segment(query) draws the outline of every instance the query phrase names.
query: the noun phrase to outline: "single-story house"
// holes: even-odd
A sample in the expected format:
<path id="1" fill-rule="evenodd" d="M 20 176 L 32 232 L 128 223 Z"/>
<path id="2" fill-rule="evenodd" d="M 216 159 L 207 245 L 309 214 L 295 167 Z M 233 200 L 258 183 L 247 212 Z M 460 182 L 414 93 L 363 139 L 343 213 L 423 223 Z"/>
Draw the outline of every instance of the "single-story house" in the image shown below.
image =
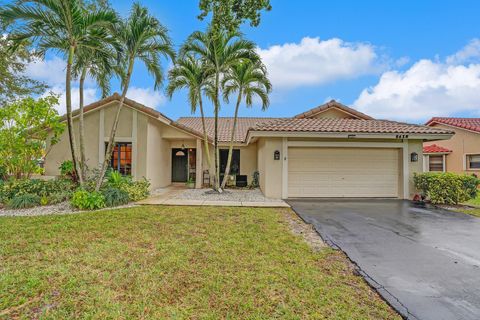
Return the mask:
<path id="1" fill-rule="evenodd" d="M 332 100 L 325 104 L 289 118 L 239 118 L 235 139 L 232 169 L 234 175 L 247 177 L 250 184 L 254 173 L 258 171 L 260 187 L 265 196 L 272 198 L 313 197 L 375 197 L 410 198 L 414 192 L 413 183 L 413 172 L 423 172 L 422 146 L 424 142 L 448 139 L 455 133 L 450 129 L 408 124 L 384 120 L 378 120 Z M 165 187 L 176 182 L 184 182 L 191 178 L 195 180 L 198 189 L 208 180 L 208 166 L 204 153 L 201 117 L 185 117 L 174 121 L 157 111 L 127 98 L 121 114 L 111 165 L 122 173 L 131 175 L 136 179 L 144 177 L 150 180 L 153 188 Z M 89 168 L 97 167 L 104 159 L 106 144 L 120 95 L 115 94 L 85 107 L 86 154 Z M 65 131 L 59 143 L 52 147 L 45 160 L 45 175 L 58 175 L 60 163 L 70 158 L 68 137 Z M 225 165 L 233 118 L 220 118 L 218 128 L 221 151 L 220 160 L 221 168 Z M 209 143 L 213 141 L 214 119 L 206 118 Z M 74 111 L 74 122 L 78 137 L 78 111 Z M 213 148 L 209 148 L 212 155 L 213 161 Z"/>
<path id="2" fill-rule="evenodd" d="M 463 118 L 441 117 L 434 117 L 427 122 L 426 125 L 433 128 L 453 131 L 456 134 L 450 139 L 442 141 L 438 141 L 433 144 L 425 141 L 423 150 L 424 158 L 424 171 L 437 171 L 463 173 L 480 173 L 480 118 Z"/>

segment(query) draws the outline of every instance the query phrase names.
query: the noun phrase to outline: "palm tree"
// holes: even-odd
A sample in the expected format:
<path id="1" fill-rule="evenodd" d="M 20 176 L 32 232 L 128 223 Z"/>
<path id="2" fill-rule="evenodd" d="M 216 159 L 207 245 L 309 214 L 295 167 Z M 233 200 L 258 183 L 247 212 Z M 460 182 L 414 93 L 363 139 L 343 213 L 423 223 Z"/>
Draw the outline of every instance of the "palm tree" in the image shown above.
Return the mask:
<path id="1" fill-rule="evenodd" d="M 268 95 L 271 91 L 271 84 L 267 77 L 267 73 L 265 67 L 258 58 L 255 62 L 251 60 L 232 66 L 222 79 L 222 83 L 224 99 L 228 102 L 230 94 L 237 93 L 237 99 L 235 107 L 233 126 L 232 126 L 229 149 L 226 167 L 221 187 L 224 188 L 226 184 L 230 171 L 233 149 L 234 139 L 237 123 L 238 111 L 243 98 L 247 107 L 252 107 L 254 97 L 257 96 L 262 101 L 262 111 L 267 110 L 269 103 L 269 99 Z"/>
<path id="2" fill-rule="evenodd" d="M 204 89 L 208 88 L 210 81 L 210 77 L 205 69 L 202 60 L 197 59 L 192 55 L 188 54 L 176 60 L 175 65 L 169 72 L 169 84 L 166 91 L 167 95 L 172 99 L 174 92 L 180 89 L 188 88 L 188 97 L 192 114 L 196 112 L 198 106 L 200 110 L 204 140 L 204 146 L 207 159 L 208 169 L 211 165 L 211 161 L 204 112 L 202 94 Z"/>
<path id="3" fill-rule="evenodd" d="M 168 31 L 156 18 L 149 14 L 148 9 L 137 3 L 133 3 L 130 15 L 125 21 L 121 21 L 117 26 L 114 36 L 122 47 L 122 63 L 125 67 L 126 71 L 121 73 L 122 83 L 122 93 L 110 134 L 105 159 L 102 165 L 99 178 L 96 185 L 96 190 L 99 190 L 103 182 L 104 177 L 112 155 L 115 137 L 120 115 L 129 86 L 135 62 L 138 59 L 144 63 L 149 73 L 154 79 L 154 90 L 159 89 L 163 82 L 163 70 L 160 63 L 160 56 L 173 59 L 175 55 L 172 47 L 172 43 L 168 35 Z"/>
<path id="4" fill-rule="evenodd" d="M 0 18 L 8 25 L 12 25 L 16 27 L 9 35 L 9 39 L 15 42 L 19 42 L 28 39 L 32 40 L 38 51 L 43 57 L 48 50 L 60 51 L 67 59 L 66 74 L 66 110 L 67 124 L 72 160 L 81 184 L 82 178 L 79 174 L 80 170 L 76 150 L 76 143 L 73 128 L 71 93 L 72 66 L 76 52 L 82 48 L 93 48 L 100 47 L 108 33 L 103 31 L 117 22 L 117 15 L 111 10 L 103 9 L 87 12 L 83 10 L 81 1 L 75 0 L 27 0 L 5 6 L 0 12 Z"/>
<path id="5" fill-rule="evenodd" d="M 100 89 L 102 94 L 102 98 L 104 98 L 110 94 L 110 80 L 114 74 L 115 62 L 113 58 L 115 53 L 112 47 L 106 42 L 105 45 L 100 48 L 96 48 L 92 49 L 88 48 L 83 48 L 77 52 L 72 68 L 72 74 L 74 77 L 79 79 L 79 133 L 80 155 L 80 174 L 85 182 L 87 172 L 86 163 L 85 140 L 84 117 L 84 86 L 87 75 L 95 81 Z"/>
<path id="6" fill-rule="evenodd" d="M 212 101 L 214 105 L 214 150 L 215 172 L 213 176 L 215 190 L 221 191 L 219 183 L 219 161 L 218 138 L 218 114 L 220 109 L 221 79 L 226 72 L 230 69 L 230 67 L 243 61 L 251 59 L 256 45 L 253 42 L 242 39 L 240 33 L 236 32 L 214 31 L 211 29 L 206 32 L 197 31 L 190 35 L 180 52 L 182 56 L 186 54 L 191 54 L 202 61 L 206 73 L 211 74 L 212 79 L 211 88 L 207 91 L 207 95 Z"/>

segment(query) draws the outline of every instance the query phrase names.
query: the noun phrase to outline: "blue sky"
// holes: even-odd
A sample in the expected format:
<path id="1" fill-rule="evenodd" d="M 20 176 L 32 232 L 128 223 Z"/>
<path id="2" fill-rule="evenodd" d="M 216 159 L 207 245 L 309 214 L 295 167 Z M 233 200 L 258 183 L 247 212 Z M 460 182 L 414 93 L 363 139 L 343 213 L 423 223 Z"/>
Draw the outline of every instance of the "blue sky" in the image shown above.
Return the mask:
<path id="1" fill-rule="evenodd" d="M 274 89 L 269 110 L 263 113 L 257 105 L 247 110 L 244 106 L 240 113 L 244 116 L 291 116 L 335 98 L 375 117 L 420 123 L 433 116 L 480 116 L 480 42 L 479 1 L 346 1 L 296 1 L 272 0 L 272 11 L 263 13 L 261 25 L 255 29 L 247 25 L 242 27 L 245 36 L 258 44 L 260 53 L 268 69 Z M 174 42 L 178 47 L 193 30 L 204 30 L 206 23 L 198 20 L 198 0 L 168 1 L 144 0 L 140 1 L 169 29 Z M 184 93 L 178 93 L 170 102 L 162 94 L 153 92 L 153 82 L 141 64 L 134 69 L 131 92 L 129 96 L 159 110 L 174 119 L 191 114 Z M 50 56 L 47 61 L 31 67 L 28 71 L 35 77 L 46 80 L 60 93 L 62 86 L 62 59 Z M 115 0 L 114 7 L 123 15 L 127 14 L 132 1 Z M 99 96 L 94 84 L 90 82 L 86 100 L 93 101 Z M 224 117 L 233 114 L 232 106 L 224 106 L 221 113 Z M 165 69 L 170 65 L 165 61 Z M 60 72 L 51 72 L 58 68 Z"/>

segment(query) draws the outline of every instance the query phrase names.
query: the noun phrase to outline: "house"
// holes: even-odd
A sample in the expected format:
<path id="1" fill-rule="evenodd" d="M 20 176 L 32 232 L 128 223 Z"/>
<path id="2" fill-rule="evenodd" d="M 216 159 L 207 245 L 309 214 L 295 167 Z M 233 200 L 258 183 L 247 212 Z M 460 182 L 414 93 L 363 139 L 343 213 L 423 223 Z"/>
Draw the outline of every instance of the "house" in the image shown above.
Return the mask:
<path id="1" fill-rule="evenodd" d="M 305 197 L 376 197 L 409 198 L 413 193 L 413 173 L 423 171 L 422 150 L 423 142 L 449 139 L 454 134 L 451 129 L 414 125 L 384 120 L 378 120 L 332 100 L 325 104 L 290 118 L 239 118 L 234 147 L 232 172 L 239 177 L 247 175 L 250 184 L 254 172 L 258 170 L 260 188 L 267 197 L 274 198 Z M 130 174 L 136 179 L 144 177 L 150 180 L 153 188 L 164 187 L 176 182 L 184 182 L 189 178 L 195 179 L 197 189 L 208 179 L 208 165 L 204 154 L 201 119 L 196 117 L 185 117 L 174 121 L 157 111 L 127 98 L 121 114 L 111 165 L 123 174 Z M 85 124 L 87 163 L 90 168 L 95 168 L 103 161 L 109 133 L 120 96 L 116 94 L 85 107 Z M 70 157 L 66 131 L 58 143 L 52 147 L 45 160 L 45 175 L 57 175 L 60 163 Z M 220 118 L 218 125 L 221 167 L 225 165 L 232 118 Z M 206 122 L 209 144 L 213 140 L 214 120 L 207 117 Z M 74 125 L 78 139 L 78 110 L 74 114 Z M 209 149 L 213 160 L 213 148 Z"/>
<path id="2" fill-rule="evenodd" d="M 441 117 L 434 117 L 425 124 L 432 128 L 454 131 L 455 134 L 450 140 L 438 141 L 434 144 L 425 141 L 423 150 L 424 156 L 424 171 L 444 171 L 460 173 L 480 173 L 480 118 L 463 118 Z"/>

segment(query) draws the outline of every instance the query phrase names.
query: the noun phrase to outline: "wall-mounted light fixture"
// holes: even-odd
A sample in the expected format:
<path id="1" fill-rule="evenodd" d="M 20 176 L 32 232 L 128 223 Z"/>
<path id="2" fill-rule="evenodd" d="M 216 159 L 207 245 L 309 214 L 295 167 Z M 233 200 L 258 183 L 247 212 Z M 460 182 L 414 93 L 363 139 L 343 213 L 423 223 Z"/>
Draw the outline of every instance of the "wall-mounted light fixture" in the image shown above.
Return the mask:
<path id="1" fill-rule="evenodd" d="M 417 162 L 418 160 L 418 154 L 416 152 L 412 152 L 410 156 L 410 161 L 413 162 Z"/>
<path id="2" fill-rule="evenodd" d="M 280 152 L 279 150 L 275 150 L 274 153 L 274 160 L 280 160 Z"/>

